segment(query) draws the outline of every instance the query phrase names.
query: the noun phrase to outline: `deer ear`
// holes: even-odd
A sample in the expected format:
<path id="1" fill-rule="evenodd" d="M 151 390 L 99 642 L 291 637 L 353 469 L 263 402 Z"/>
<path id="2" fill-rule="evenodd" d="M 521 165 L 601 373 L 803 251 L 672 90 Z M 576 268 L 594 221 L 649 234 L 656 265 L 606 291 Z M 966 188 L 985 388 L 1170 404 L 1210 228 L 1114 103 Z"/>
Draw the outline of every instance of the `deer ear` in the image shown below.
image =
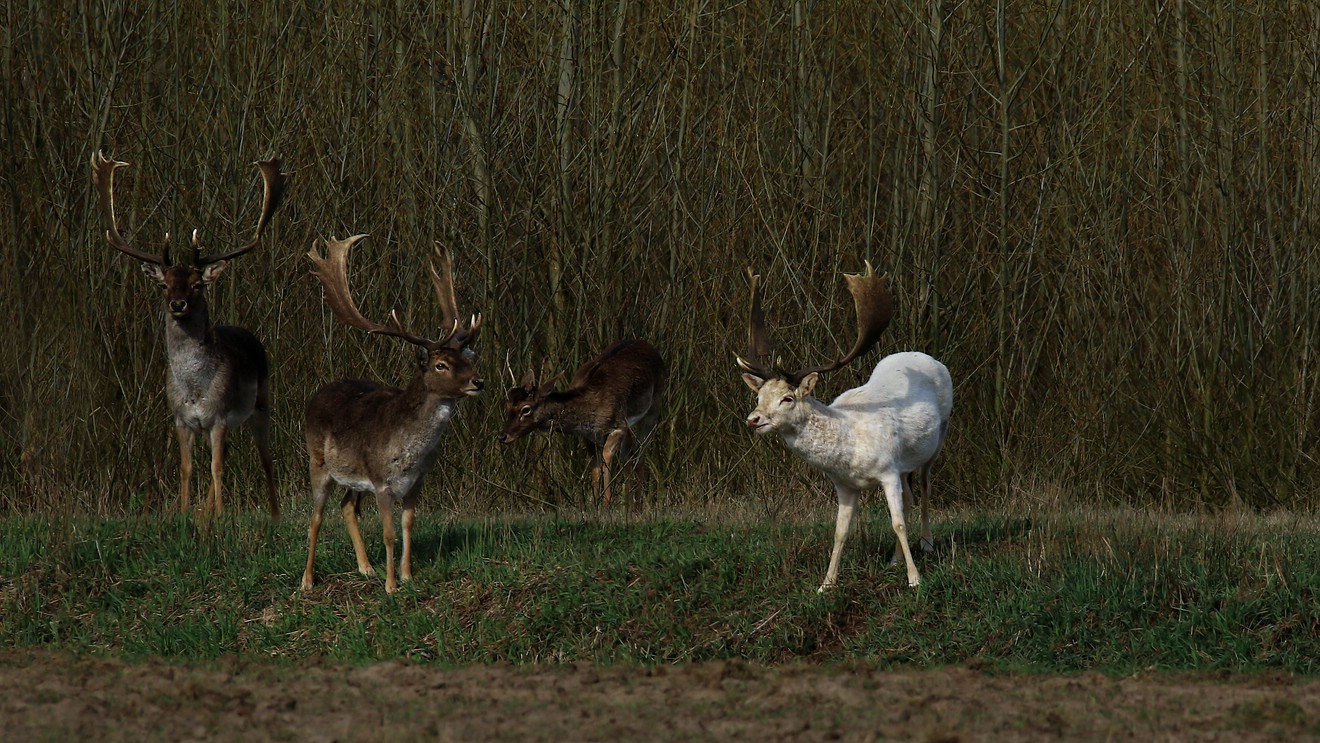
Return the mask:
<path id="1" fill-rule="evenodd" d="M 150 279 L 158 284 L 165 285 L 165 276 L 162 266 L 152 263 L 144 263 L 141 264 L 142 272 Z"/>
<path id="2" fill-rule="evenodd" d="M 764 384 L 765 380 L 752 374 L 744 372 L 740 375 L 751 391 L 758 392 Z"/>
<path id="3" fill-rule="evenodd" d="M 798 395 L 802 397 L 811 395 L 819 378 L 819 373 L 813 372 L 804 377 L 801 381 L 798 387 Z"/>
<path id="4" fill-rule="evenodd" d="M 211 283 L 221 274 L 228 265 L 228 261 L 220 260 L 205 266 L 202 270 L 202 279 L 204 283 Z"/>

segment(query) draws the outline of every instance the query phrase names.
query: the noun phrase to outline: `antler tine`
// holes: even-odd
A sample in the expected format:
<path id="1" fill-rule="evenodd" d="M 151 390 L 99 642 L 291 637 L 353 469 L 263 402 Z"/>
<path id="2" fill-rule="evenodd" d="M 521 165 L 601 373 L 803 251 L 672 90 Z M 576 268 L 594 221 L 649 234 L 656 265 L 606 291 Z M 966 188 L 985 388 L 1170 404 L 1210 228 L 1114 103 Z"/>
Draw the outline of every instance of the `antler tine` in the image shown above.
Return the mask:
<path id="1" fill-rule="evenodd" d="M 361 234 L 342 240 L 332 237 L 326 241 L 326 257 L 321 257 L 314 244 L 308 255 L 317 268 L 312 272 L 323 284 L 327 302 L 341 323 L 370 333 L 398 337 L 410 343 L 428 348 L 434 347 L 435 343 L 429 339 L 406 332 L 398 318 L 397 313 L 391 312 L 391 317 L 394 327 L 373 322 L 363 317 L 352 298 L 347 281 L 346 261 L 349 249 L 368 235 Z"/>
<path id="2" fill-rule="evenodd" d="M 98 195 L 106 227 L 106 236 L 108 241 L 114 248 L 143 262 L 166 266 L 168 261 L 165 255 L 152 255 L 133 249 L 118 231 L 114 202 L 113 184 L 115 171 L 119 168 L 128 166 L 129 163 L 111 160 L 99 150 L 92 155 L 90 162 L 93 183 Z"/>
<path id="3" fill-rule="evenodd" d="M 875 276 L 868 260 L 863 274 L 845 274 L 845 280 L 854 300 L 858 329 L 857 339 L 852 348 L 846 355 L 828 364 L 800 369 L 788 375 L 789 381 L 798 382 L 808 374 L 835 371 L 868 352 L 875 344 L 890 322 L 893 310 L 892 294 L 889 289 L 887 277 Z"/>
<path id="4" fill-rule="evenodd" d="M 741 356 L 737 357 L 738 366 L 747 372 L 766 379 L 776 375 L 771 363 L 766 363 L 766 359 L 773 359 L 774 346 L 769 336 L 762 307 L 760 283 L 761 277 L 748 268 L 747 273 L 751 287 L 752 298 L 749 319 L 747 359 Z M 759 360 L 754 362 L 748 358 Z"/>
<path id="5" fill-rule="evenodd" d="M 475 342 L 482 320 L 480 313 L 470 316 L 466 327 L 461 327 L 453 281 L 453 268 L 451 256 L 437 242 L 434 246 L 434 256 L 430 269 L 430 275 L 441 311 L 443 326 L 451 330 L 442 342 L 457 350 L 466 348 Z"/>
<path id="6" fill-rule="evenodd" d="M 517 385 L 517 377 L 511 365 L 511 350 L 506 349 L 506 355 L 505 364 L 507 373 L 508 373 L 511 385 Z"/>
<path id="7" fill-rule="evenodd" d="M 452 276 L 452 261 L 447 252 L 443 250 L 440 244 L 436 242 L 433 247 L 434 255 L 430 268 L 430 277 L 435 290 L 437 301 L 441 310 L 442 324 L 447 326 L 457 323 L 459 317 Z"/>
<path id="8" fill-rule="evenodd" d="M 239 249 L 223 254 L 213 254 L 197 257 L 198 267 L 240 256 L 254 249 L 259 245 L 266 227 L 272 216 L 282 202 L 290 175 L 281 171 L 282 162 L 278 157 L 268 160 L 256 162 L 263 180 L 263 207 L 253 240 Z"/>

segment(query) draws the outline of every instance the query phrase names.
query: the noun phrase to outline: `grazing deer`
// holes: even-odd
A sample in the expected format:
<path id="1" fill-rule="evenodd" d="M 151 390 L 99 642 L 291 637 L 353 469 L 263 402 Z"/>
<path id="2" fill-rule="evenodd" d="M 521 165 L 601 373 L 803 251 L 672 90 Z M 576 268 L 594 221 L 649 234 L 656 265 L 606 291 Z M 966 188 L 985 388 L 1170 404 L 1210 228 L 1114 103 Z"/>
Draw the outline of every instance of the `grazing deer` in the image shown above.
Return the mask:
<path id="1" fill-rule="evenodd" d="M 252 432 L 264 468 L 271 518 L 278 518 L 280 509 L 276 493 L 270 444 L 270 418 L 269 367 L 264 347 L 250 331 L 240 327 L 211 324 L 204 288 L 216 280 L 231 260 L 257 248 L 267 225 L 283 198 L 288 177 L 278 159 L 257 162 L 264 182 L 263 208 L 251 243 L 225 254 L 200 254 L 199 230 L 193 231 L 191 265 L 171 263 L 167 243 L 158 256 L 135 250 L 117 229 L 113 192 L 115 171 L 128 163 L 112 161 L 98 151 L 91 160 L 93 182 L 98 193 L 109 240 L 114 248 L 142 262 L 142 271 L 162 288 L 165 301 L 165 334 L 169 369 L 166 388 L 181 451 L 180 509 L 188 512 L 194 440 L 196 432 L 209 432 L 211 445 L 211 487 L 202 513 L 220 516 L 222 509 L 223 477 L 228 429 L 246 423 Z"/>
<path id="2" fill-rule="evenodd" d="M 392 594 L 397 588 L 394 557 L 395 533 L 392 508 L 396 500 L 401 503 L 403 542 L 399 576 L 402 581 L 410 580 L 411 535 L 416 501 L 425 476 L 437 457 L 440 437 L 448 427 L 457 399 L 479 395 L 484 385 L 471 361 L 482 315 L 471 316 L 466 326 L 460 326 L 449 257 L 437 249 L 430 273 L 442 314 L 442 335 L 433 340 L 406 332 L 396 313 L 390 313 L 391 326 L 372 322 L 361 315 L 350 293 L 346 269 L 347 251 L 367 235 L 358 235 L 341 241 L 333 237 L 326 243 L 327 255 L 322 258 L 314 247 L 308 254 L 317 269 L 313 273 L 324 286 L 327 302 L 341 323 L 374 334 L 394 336 L 417 346 L 417 368 L 406 390 L 371 381 L 349 380 L 334 382 L 320 389 L 306 404 L 305 425 L 314 507 L 309 533 L 309 552 L 301 588 L 310 589 L 313 584 L 313 562 L 325 503 L 336 482 L 349 490 L 340 503 L 361 575 L 374 575 L 357 522 L 365 492 L 374 491 L 383 528 L 387 565 L 386 591 Z"/>
<path id="3" fill-rule="evenodd" d="M 893 308 L 886 278 L 874 276 L 868 263 L 864 275 L 844 275 L 855 302 L 859 336 L 850 352 L 832 363 L 786 372 L 762 361 L 773 356 L 773 347 L 765 326 L 758 275 L 750 275 L 752 287 L 748 356 L 737 358 L 745 382 L 757 395 L 757 406 L 745 421 L 757 434 L 778 433 L 788 448 L 828 477 L 837 492 L 838 506 L 833 548 L 821 592 L 835 586 L 842 552 L 860 492 L 880 486 L 884 491 L 897 541 L 893 562 L 901 554 L 906 563 L 909 586 L 919 586 L 920 579 L 907 538 L 905 507 L 911 508 L 914 474 L 923 476 L 923 547 L 933 548 L 926 513 L 930 484 L 930 467 L 943 442 L 952 405 L 952 381 L 945 366 L 930 356 L 916 352 L 896 353 L 880 360 L 865 385 L 843 392 L 828 406 L 811 396 L 820 374 L 836 370 L 869 351 L 888 324 Z"/>
<path id="4" fill-rule="evenodd" d="M 586 441 L 593 454 L 592 479 L 594 491 L 603 491 L 603 505 L 608 507 L 612 494 L 612 473 L 614 460 L 627 451 L 632 441 L 643 442 L 654 427 L 667 374 L 665 363 L 654 347 L 644 340 L 623 340 L 615 343 L 577 370 L 565 391 L 538 387 L 535 370 L 529 370 L 519 385 L 509 389 L 506 396 L 506 422 L 498 441 L 507 445 L 533 430 L 558 431 L 578 436 Z"/>

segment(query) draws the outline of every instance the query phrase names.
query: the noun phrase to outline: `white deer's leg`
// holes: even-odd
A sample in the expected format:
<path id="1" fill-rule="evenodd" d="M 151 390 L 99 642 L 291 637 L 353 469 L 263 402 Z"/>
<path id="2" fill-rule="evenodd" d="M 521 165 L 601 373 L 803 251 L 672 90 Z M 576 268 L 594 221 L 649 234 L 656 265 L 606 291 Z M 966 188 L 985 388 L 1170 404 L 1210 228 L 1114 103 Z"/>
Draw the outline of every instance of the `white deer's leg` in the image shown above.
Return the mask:
<path id="1" fill-rule="evenodd" d="M 901 477 L 903 492 L 903 502 L 904 514 L 913 512 L 913 502 L 915 487 L 914 479 L 915 473 L 909 473 Z M 891 565 L 897 565 L 904 562 L 904 558 L 903 545 L 896 541 L 890 562 Z"/>
<path id="2" fill-rule="evenodd" d="M 858 498 L 857 492 L 837 484 L 835 485 L 838 502 L 834 540 L 829 564 L 825 578 L 817 592 L 824 592 L 836 585 L 842 551 L 850 529 L 851 521 L 856 509 Z"/>
<path id="3" fill-rule="evenodd" d="M 922 493 L 920 497 L 922 528 L 922 538 L 919 546 L 924 552 L 931 553 L 935 551 L 935 545 L 929 523 L 928 508 L 931 498 L 931 471 L 932 463 L 928 463 L 920 469 L 922 484 Z"/>
<path id="4" fill-rule="evenodd" d="M 920 576 L 913 559 L 907 537 L 904 509 L 904 479 L 900 474 L 895 473 L 882 478 L 882 484 L 890 513 L 892 525 L 900 548 L 903 554 L 907 569 L 909 586 L 917 586 L 920 582 Z"/>

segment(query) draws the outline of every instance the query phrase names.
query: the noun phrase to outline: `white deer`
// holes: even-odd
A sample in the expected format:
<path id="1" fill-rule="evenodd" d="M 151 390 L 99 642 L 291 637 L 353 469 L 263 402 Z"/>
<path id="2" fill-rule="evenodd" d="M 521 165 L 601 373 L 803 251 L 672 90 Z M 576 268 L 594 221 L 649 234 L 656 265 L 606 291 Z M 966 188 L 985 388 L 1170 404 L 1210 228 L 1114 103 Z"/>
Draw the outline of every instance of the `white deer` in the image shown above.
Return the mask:
<path id="1" fill-rule="evenodd" d="M 738 357 L 744 381 L 757 395 L 757 406 L 745 421 L 757 434 L 778 433 L 788 448 L 828 477 L 837 492 L 838 508 L 832 553 L 821 592 L 836 586 L 841 555 L 861 491 L 883 487 L 897 543 L 892 562 L 903 556 L 910 587 L 921 582 L 907 538 L 906 509 L 912 507 L 914 476 L 922 476 L 922 548 L 933 550 L 926 510 L 930 492 L 930 468 L 945 439 L 952 406 L 952 381 L 946 366 L 923 352 L 896 353 L 880 360 L 866 384 L 842 393 L 829 406 L 811 396 L 821 373 L 838 369 L 867 352 L 885 329 L 892 314 L 892 298 L 885 278 L 873 276 L 869 262 L 863 275 L 844 275 L 857 307 L 858 339 L 849 354 L 829 364 L 787 372 L 763 361 L 774 356 L 761 305 L 759 276 L 751 274 L 752 292 L 748 358 Z"/>

